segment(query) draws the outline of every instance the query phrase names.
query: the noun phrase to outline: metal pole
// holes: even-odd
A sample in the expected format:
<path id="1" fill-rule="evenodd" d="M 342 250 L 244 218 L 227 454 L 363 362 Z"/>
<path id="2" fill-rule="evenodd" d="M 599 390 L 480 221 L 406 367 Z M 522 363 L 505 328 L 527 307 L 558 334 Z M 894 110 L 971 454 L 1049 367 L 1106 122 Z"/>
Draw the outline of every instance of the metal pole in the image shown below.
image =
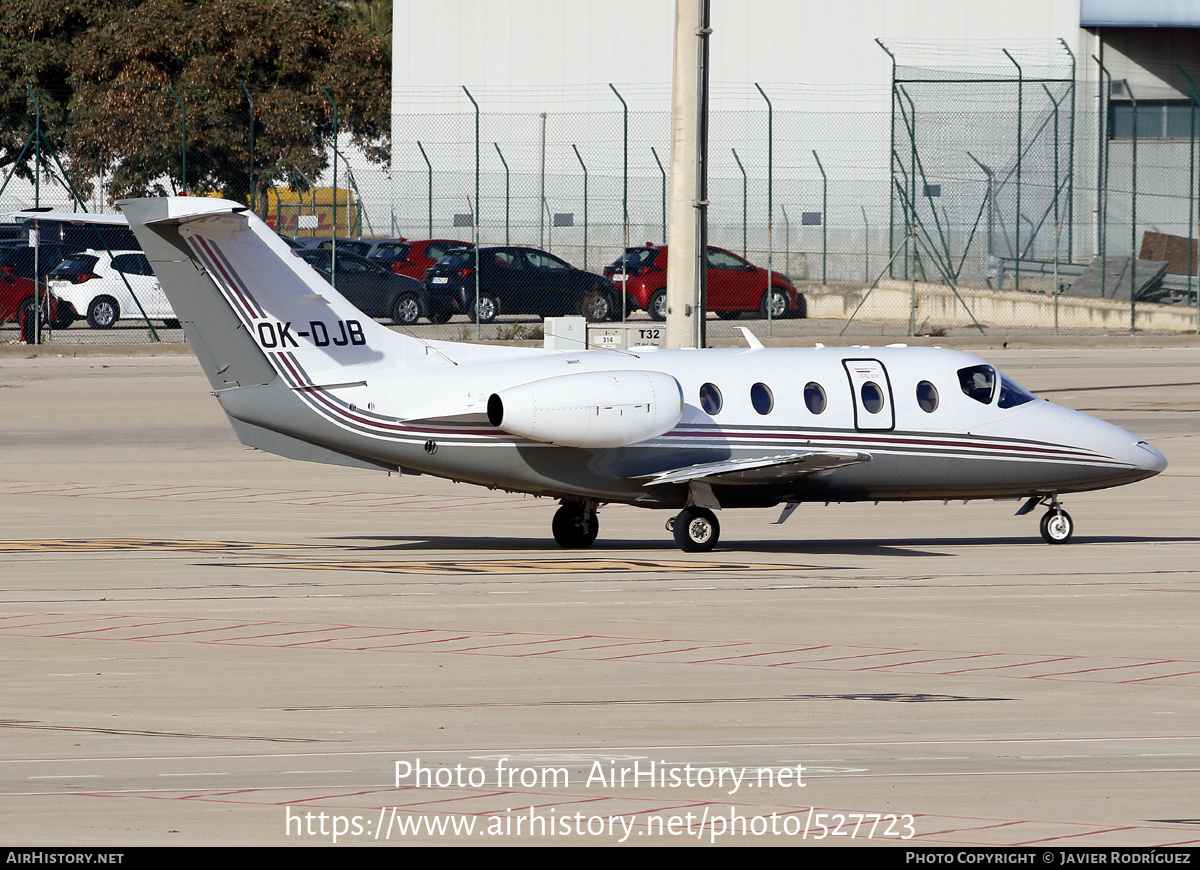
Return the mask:
<path id="1" fill-rule="evenodd" d="M 894 55 L 877 37 L 875 41 L 888 55 L 892 62 L 891 115 L 889 154 L 889 176 L 894 175 L 894 169 L 896 161 L 895 140 L 895 117 L 897 100 L 896 85 L 896 60 Z M 895 186 L 889 178 L 889 249 L 895 250 L 895 222 L 894 218 L 895 204 Z M 895 277 L 892 265 L 895 259 L 894 255 L 888 265 L 889 277 Z"/>
<path id="2" fill-rule="evenodd" d="M 587 168 L 583 161 L 575 144 L 572 144 L 572 148 L 583 171 L 584 175 L 583 198 L 583 209 L 584 237 L 583 242 L 584 252 L 583 267 L 585 272 L 587 269 L 588 247 L 588 175 Z"/>
<path id="3" fill-rule="evenodd" d="M 505 170 L 505 244 L 510 245 L 510 178 L 509 167 L 497 143 L 493 142 L 495 149 L 500 158 Z"/>
<path id="4" fill-rule="evenodd" d="M 1195 84 L 1191 77 L 1177 61 L 1174 65 L 1188 81 L 1190 96 L 1189 167 L 1189 213 L 1188 224 L 1189 228 L 1188 267 L 1188 295 L 1192 295 L 1193 277 L 1196 265 L 1193 253 L 1193 247 L 1195 236 L 1193 231 L 1196 227 L 1194 221 L 1196 201 L 1195 195 L 1195 154 L 1196 132 L 1196 107 L 1198 100 Z M 1200 332 L 1200 305 L 1197 305 L 1197 331 Z M 1200 303 L 1200 292 L 1197 298 Z"/>
<path id="5" fill-rule="evenodd" d="M 475 196 L 473 208 L 474 224 L 475 298 L 476 339 L 480 340 L 481 330 L 479 318 L 480 278 L 479 273 L 480 213 L 480 110 L 477 103 L 464 84 L 462 88 L 474 106 L 475 112 Z M 545 115 L 543 112 L 543 131 Z"/>
<path id="6" fill-rule="evenodd" d="M 822 234 L 823 238 L 822 249 L 822 284 L 827 284 L 827 228 L 828 224 L 827 205 L 827 177 L 817 153 L 814 149 L 813 154 L 823 179 L 822 222 Z"/>
<path id="7" fill-rule="evenodd" d="M 1042 87 L 1054 105 L 1054 211 L 1055 215 L 1054 228 L 1055 251 L 1054 256 L 1054 290 L 1053 288 L 1055 334 L 1059 334 L 1059 255 L 1060 233 L 1059 184 L 1059 103 L 1043 82 Z"/>
<path id="8" fill-rule="evenodd" d="M 417 143 L 421 154 L 427 165 L 428 191 L 428 237 L 433 238 L 433 205 L 432 182 L 433 176 L 431 163 L 422 144 L 418 139 Z"/>
<path id="9" fill-rule="evenodd" d="M 250 150 L 249 173 L 250 201 L 251 211 L 256 211 L 256 189 L 254 177 L 255 133 L 255 106 L 245 81 L 243 79 L 241 83 L 250 107 Z"/>
<path id="10" fill-rule="evenodd" d="M 742 256 L 747 257 L 747 226 L 748 204 L 748 186 L 747 175 L 743 165 L 735 149 L 731 150 L 743 177 L 743 234 Z"/>
<path id="11" fill-rule="evenodd" d="M 755 86 L 766 102 L 768 107 L 768 263 L 766 291 L 768 295 L 768 334 L 771 334 L 772 319 L 770 299 L 771 299 L 773 276 L 773 105 L 759 84 L 756 81 Z"/>
<path id="12" fill-rule="evenodd" d="M 334 134 L 333 145 L 333 198 L 331 254 L 331 269 L 332 285 L 336 290 L 336 256 L 338 232 L 338 150 L 337 146 L 339 129 L 338 106 L 324 86 L 318 86 L 333 107 Z"/>
<path id="13" fill-rule="evenodd" d="M 781 211 L 785 226 L 785 263 L 784 267 L 786 275 L 790 269 L 790 223 L 785 206 L 781 204 Z"/>
<path id="14" fill-rule="evenodd" d="M 40 234 L 36 219 L 33 223 L 34 261 L 34 291 L 33 326 L 34 344 L 41 345 L 41 312 L 42 308 L 41 285 L 38 273 L 40 246 Z M 27 84 L 27 89 L 34 101 L 35 107 L 35 134 L 36 138 L 35 151 L 35 208 L 40 208 L 41 143 L 42 136 L 40 126 L 41 115 L 40 108 L 40 102 L 32 88 Z M 46 301 L 48 307 L 48 297 Z"/>
<path id="15" fill-rule="evenodd" d="M 546 147 L 546 129 L 547 113 L 543 112 L 540 116 L 541 120 L 540 167 L 539 219 L 539 248 L 545 245 L 545 239 L 544 204 L 545 200 L 545 169 Z"/>
<path id="16" fill-rule="evenodd" d="M 860 205 L 864 226 L 864 283 L 869 281 L 869 225 L 867 215 L 865 210 L 865 206 Z"/>
<path id="17" fill-rule="evenodd" d="M 1100 193 L 1100 222 L 1098 243 L 1101 259 L 1101 298 L 1106 297 L 1107 235 L 1107 219 L 1109 163 L 1110 121 L 1112 77 L 1099 58 L 1092 55 L 1103 75 L 1108 75 L 1108 87 L 1101 95 L 1101 131 L 1103 138 L 1103 163 L 1101 176 L 1098 180 L 1101 186 Z"/>
<path id="18" fill-rule="evenodd" d="M 1136 266 L 1138 255 L 1136 221 L 1138 159 L 1137 154 L 1138 130 L 1138 110 L 1137 101 L 1130 88 L 1127 78 L 1124 82 L 1125 90 L 1129 94 L 1133 111 L 1131 172 L 1132 176 L 1131 203 L 1131 263 L 1130 267 L 1131 283 L 1130 293 L 1131 297 L 1131 335 L 1136 333 L 1136 296 L 1137 292 L 1136 271 Z"/>
<path id="19" fill-rule="evenodd" d="M 1070 89 L 1071 105 L 1067 177 L 1068 192 L 1067 199 L 1068 257 L 1068 262 L 1074 262 L 1073 232 L 1074 222 L 1074 158 L 1076 107 L 1077 102 L 1076 85 L 1076 58 L 1064 39 L 1058 39 L 1071 58 L 1071 85 Z"/>
<path id="20" fill-rule="evenodd" d="M 1023 72 L 1020 66 L 1006 49 L 1001 49 L 1018 70 L 1018 86 L 1017 165 L 1016 213 L 1015 230 L 1015 271 L 1014 285 L 1016 292 L 1020 291 L 1021 248 L 1020 241 L 1021 217 L 1021 188 L 1023 149 Z"/>
<path id="21" fill-rule="evenodd" d="M 650 148 L 660 171 L 662 178 L 662 235 L 663 243 L 666 244 L 667 238 L 667 174 L 657 153 L 654 147 Z"/>
<path id="22" fill-rule="evenodd" d="M 627 297 L 624 291 L 628 281 L 627 265 L 628 233 L 629 218 L 628 213 L 628 107 L 625 100 L 612 83 L 609 83 L 609 87 L 621 102 L 623 107 L 623 193 L 622 197 L 623 209 L 623 226 L 621 259 L 623 280 L 622 285 L 622 323 L 627 320 Z"/>
<path id="23" fill-rule="evenodd" d="M 181 139 L 181 184 L 180 195 L 186 195 L 187 184 L 186 165 L 186 109 L 182 101 L 171 85 L 168 85 L 168 89 L 177 101 L 181 109 L 182 134 Z"/>

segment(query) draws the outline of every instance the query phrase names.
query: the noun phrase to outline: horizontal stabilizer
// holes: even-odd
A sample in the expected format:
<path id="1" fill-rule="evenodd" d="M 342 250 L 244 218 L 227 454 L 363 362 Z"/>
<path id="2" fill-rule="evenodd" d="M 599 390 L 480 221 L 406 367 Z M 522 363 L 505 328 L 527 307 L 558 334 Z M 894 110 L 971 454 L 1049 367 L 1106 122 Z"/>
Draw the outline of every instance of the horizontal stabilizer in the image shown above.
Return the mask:
<path id="1" fill-rule="evenodd" d="M 700 464 L 658 473 L 643 485 L 650 486 L 700 481 L 725 484 L 754 484 L 778 482 L 807 476 L 817 472 L 869 461 L 872 457 L 868 453 L 853 451 L 803 451 L 772 456 L 725 460 Z"/>

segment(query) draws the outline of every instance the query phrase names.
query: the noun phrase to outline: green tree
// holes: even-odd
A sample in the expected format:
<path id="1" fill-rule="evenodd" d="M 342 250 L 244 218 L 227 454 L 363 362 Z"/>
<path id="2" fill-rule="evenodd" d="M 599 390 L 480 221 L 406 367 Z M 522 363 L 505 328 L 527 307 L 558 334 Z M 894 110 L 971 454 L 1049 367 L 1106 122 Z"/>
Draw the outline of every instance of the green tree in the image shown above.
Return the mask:
<path id="1" fill-rule="evenodd" d="M 172 88 L 187 109 L 186 192 L 216 192 L 247 202 L 250 197 L 250 97 L 254 102 L 254 180 L 259 204 L 265 206 L 264 190 L 272 184 L 316 178 L 333 156 L 333 109 L 321 88 L 336 99 L 340 129 L 375 160 L 386 160 L 390 70 L 381 41 L 364 35 L 350 11 L 341 3 L 268 0 L 14 0 L 4 12 L 4 35 L 24 37 L 26 45 L 6 46 L 0 60 L 0 78 L 12 78 L 0 95 L 15 109 L 27 81 L 35 87 L 46 111 L 59 113 L 48 125 L 55 146 L 70 159 L 69 171 L 107 179 L 110 198 L 164 193 L 183 189 L 182 114 Z M 0 139 L 0 161 L 20 148 L 20 129 Z"/>

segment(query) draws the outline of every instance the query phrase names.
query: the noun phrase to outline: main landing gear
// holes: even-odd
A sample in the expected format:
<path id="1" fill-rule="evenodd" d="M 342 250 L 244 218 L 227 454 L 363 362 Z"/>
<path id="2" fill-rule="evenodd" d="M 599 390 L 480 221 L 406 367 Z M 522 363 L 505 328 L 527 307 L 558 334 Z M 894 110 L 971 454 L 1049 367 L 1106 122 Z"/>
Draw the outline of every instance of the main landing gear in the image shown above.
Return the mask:
<path id="1" fill-rule="evenodd" d="M 671 518 L 666 525 L 667 530 L 671 531 L 678 546 L 686 552 L 707 552 L 712 550 L 719 539 L 720 529 L 719 523 L 714 513 L 708 509 L 694 506 L 687 506 L 675 517 Z"/>
<path id="2" fill-rule="evenodd" d="M 569 549 L 587 548 L 593 544 L 598 534 L 598 521 L 596 511 L 597 503 L 593 501 L 563 501 L 552 521 L 552 529 L 555 540 L 560 546 Z"/>
<path id="3" fill-rule="evenodd" d="M 1049 508 L 1040 521 L 1040 532 L 1044 541 L 1049 544 L 1066 544 L 1071 538 L 1074 530 L 1073 521 L 1069 514 L 1061 507 L 1056 495 L 1050 495 L 1049 500 Z M 1034 496 L 1027 501 L 1017 513 L 1018 516 L 1028 513 L 1036 507 L 1047 502 L 1047 496 Z"/>

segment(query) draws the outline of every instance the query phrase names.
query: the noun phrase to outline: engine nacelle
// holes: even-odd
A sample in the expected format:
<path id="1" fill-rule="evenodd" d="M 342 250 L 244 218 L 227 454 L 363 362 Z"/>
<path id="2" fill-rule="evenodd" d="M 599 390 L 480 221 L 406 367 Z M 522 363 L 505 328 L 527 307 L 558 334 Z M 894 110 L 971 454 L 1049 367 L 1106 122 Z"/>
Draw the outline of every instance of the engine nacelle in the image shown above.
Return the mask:
<path id="1" fill-rule="evenodd" d="M 562 375 L 509 388 L 490 395 L 487 408 L 490 424 L 510 433 L 543 442 L 575 447 L 599 448 L 624 446 L 665 434 L 680 421 L 684 406 L 682 389 L 674 377 L 660 372 L 638 371 L 606 371 Z"/>

